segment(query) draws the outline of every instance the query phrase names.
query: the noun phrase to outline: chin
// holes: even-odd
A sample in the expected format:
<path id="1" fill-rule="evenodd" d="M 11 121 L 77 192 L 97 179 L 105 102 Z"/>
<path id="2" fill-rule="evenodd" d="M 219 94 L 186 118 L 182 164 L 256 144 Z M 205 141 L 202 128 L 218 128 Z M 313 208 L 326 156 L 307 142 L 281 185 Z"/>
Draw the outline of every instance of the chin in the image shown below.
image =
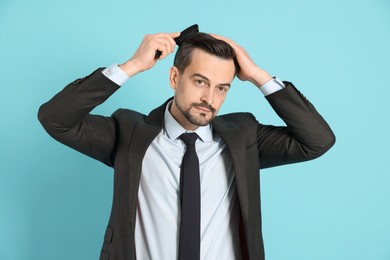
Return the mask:
<path id="1" fill-rule="evenodd" d="M 202 116 L 196 118 L 196 120 L 193 120 L 196 125 L 201 126 L 205 126 L 211 123 L 214 118 L 215 117 L 211 117 L 209 118 L 205 116 L 200 115 Z"/>

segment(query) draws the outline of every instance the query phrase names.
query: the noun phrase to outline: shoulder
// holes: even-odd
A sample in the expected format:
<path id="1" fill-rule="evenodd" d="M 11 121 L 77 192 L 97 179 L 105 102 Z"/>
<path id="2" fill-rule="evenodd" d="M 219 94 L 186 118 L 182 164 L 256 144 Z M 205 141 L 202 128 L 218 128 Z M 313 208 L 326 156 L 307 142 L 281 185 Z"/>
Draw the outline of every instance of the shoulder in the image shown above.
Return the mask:
<path id="1" fill-rule="evenodd" d="M 232 113 L 219 116 L 218 116 L 214 122 L 214 126 L 219 130 L 239 130 L 240 133 L 245 136 L 249 136 L 256 135 L 257 130 L 259 126 L 259 124 L 253 114 L 240 112 L 241 113 Z"/>
<path id="2" fill-rule="evenodd" d="M 112 114 L 112 117 L 115 121 L 120 122 L 135 122 L 144 121 L 146 115 L 143 114 L 137 111 L 122 108 L 117 110 Z"/>
<path id="3" fill-rule="evenodd" d="M 225 114 L 218 117 L 221 119 L 225 122 L 230 122 L 235 124 L 240 128 L 251 127 L 259 125 L 254 115 L 250 113 L 244 112 L 238 112 L 240 113 L 235 113 Z"/>

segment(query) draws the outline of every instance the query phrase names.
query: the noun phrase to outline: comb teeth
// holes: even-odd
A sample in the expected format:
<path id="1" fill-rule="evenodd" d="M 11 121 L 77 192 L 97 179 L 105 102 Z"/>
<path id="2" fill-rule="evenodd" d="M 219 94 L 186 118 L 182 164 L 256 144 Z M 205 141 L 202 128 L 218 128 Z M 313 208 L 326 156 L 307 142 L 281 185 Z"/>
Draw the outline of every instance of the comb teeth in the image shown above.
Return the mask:
<path id="1" fill-rule="evenodd" d="M 197 24 L 195 24 L 191 26 L 182 31 L 178 37 L 174 38 L 174 40 L 179 47 L 180 47 L 183 42 L 191 36 L 199 32 L 199 28 Z M 162 52 L 159 50 L 157 50 L 155 54 L 155 59 L 157 59 L 161 56 Z"/>
<path id="2" fill-rule="evenodd" d="M 178 46 L 180 47 L 183 42 L 191 36 L 199 32 L 199 28 L 197 24 L 195 24 L 191 26 L 182 31 L 178 37 L 174 38 L 175 41 Z"/>

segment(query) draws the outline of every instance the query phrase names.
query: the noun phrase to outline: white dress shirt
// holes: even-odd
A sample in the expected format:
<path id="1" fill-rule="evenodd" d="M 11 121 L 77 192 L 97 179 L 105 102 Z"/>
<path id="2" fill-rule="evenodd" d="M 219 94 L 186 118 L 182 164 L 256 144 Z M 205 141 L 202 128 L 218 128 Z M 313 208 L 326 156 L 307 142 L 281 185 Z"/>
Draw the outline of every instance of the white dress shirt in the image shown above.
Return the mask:
<path id="1" fill-rule="evenodd" d="M 136 256 L 138 260 L 170 260 L 177 259 L 180 219 L 180 166 L 186 147 L 179 136 L 186 131 L 173 117 L 169 111 L 170 103 L 166 109 L 164 116 L 164 127 L 154 140 L 148 149 L 143 160 L 138 197 L 135 231 L 135 238 Z M 241 254 L 239 234 L 239 212 L 232 160 L 225 144 L 217 134 L 213 133 L 211 124 L 203 127 L 198 127 L 195 131 L 200 137 L 195 144 L 200 166 L 201 200 L 201 259 L 213 259 L 236 260 L 241 259 Z M 125 84 L 128 77 L 116 64 L 104 70 L 102 73 L 119 85 Z M 280 80 L 275 78 L 260 88 L 266 96 L 285 87 Z"/>

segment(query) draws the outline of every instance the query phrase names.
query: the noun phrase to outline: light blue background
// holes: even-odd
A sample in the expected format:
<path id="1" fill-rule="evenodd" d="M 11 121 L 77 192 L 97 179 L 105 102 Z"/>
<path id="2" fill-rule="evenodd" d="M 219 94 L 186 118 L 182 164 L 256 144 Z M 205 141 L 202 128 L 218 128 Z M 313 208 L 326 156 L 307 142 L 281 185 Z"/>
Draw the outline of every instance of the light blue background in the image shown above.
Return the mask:
<path id="1" fill-rule="evenodd" d="M 130 1 L 116 0 L 106 1 L 0 0 L 0 68 L 1 80 L 0 109 L 1 113 L 0 144 L 0 259 L 25 260 L 97 259 L 110 211 L 112 194 L 112 173 L 111 169 L 54 141 L 46 134 L 36 118 L 38 107 L 74 79 L 85 76 L 98 67 L 124 61 L 130 57 L 145 33 L 179 31 L 194 23 L 198 23 L 202 31 L 217 33 L 234 39 L 247 50 L 258 64 L 281 79 L 291 81 L 311 100 L 333 128 L 338 142 L 327 154 L 317 160 L 305 163 L 264 170 L 261 174 L 263 222 L 267 260 L 390 260 L 390 157 L 389 146 L 390 90 L 388 80 L 390 73 L 390 2 L 386 0 L 346 1 L 339 0 L 319 1 L 221 1 Z M 135 77 L 94 112 L 109 115 L 118 107 L 132 108 L 146 113 L 170 96 L 172 92 L 168 84 L 168 70 L 174 57 L 169 57 L 151 70 Z M 282 124 L 259 92 L 249 84 L 236 80 L 221 112 L 250 111 L 263 123 Z"/>

